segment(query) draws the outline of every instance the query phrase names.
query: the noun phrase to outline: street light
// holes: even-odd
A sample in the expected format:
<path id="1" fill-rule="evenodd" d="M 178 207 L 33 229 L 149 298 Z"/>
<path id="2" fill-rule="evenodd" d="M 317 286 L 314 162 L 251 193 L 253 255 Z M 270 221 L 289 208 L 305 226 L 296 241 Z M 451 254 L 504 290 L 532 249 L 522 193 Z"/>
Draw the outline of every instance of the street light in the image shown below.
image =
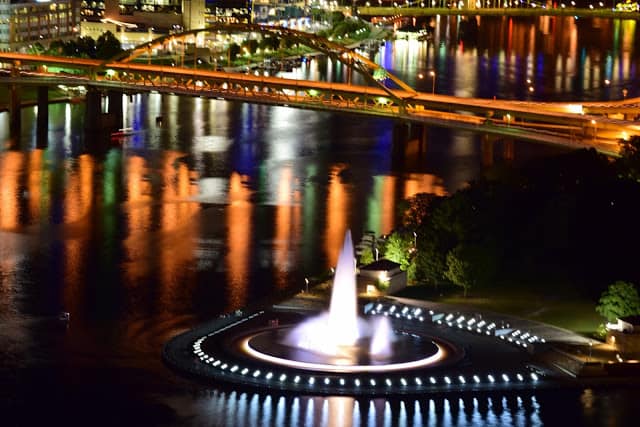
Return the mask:
<path id="1" fill-rule="evenodd" d="M 594 128 L 594 132 L 593 137 L 594 141 L 596 140 L 597 136 L 597 124 L 596 120 L 592 119 L 591 122 Z"/>
<path id="2" fill-rule="evenodd" d="M 432 78 L 432 94 L 435 94 L 435 86 L 436 74 L 433 70 L 429 72 L 429 74 Z"/>

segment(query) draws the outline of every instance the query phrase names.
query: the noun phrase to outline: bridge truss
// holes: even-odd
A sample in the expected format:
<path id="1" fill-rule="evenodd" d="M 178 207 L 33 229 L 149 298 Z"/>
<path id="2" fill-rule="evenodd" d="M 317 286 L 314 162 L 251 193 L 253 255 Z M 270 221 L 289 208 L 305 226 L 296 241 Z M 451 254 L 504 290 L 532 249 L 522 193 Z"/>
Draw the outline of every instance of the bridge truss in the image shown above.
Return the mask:
<path id="1" fill-rule="evenodd" d="M 144 56 L 151 59 L 153 50 L 165 50 L 179 41 L 183 45 L 188 42 L 195 44 L 198 41 L 202 42 L 208 38 L 216 38 L 222 35 L 228 35 L 236 33 L 249 34 L 250 37 L 260 35 L 261 37 L 270 36 L 285 40 L 291 43 L 307 46 L 315 52 L 320 52 L 334 61 L 342 63 L 346 67 L 358 73 L 370 85 L 381 88 L 392 98 L 397 98 L 397 94 L 390 85 L 394 85 L 397 89 L 410 94 L 417 94 L 415 90 L 400 79 L 379 65 L 351 49 L 314 34 L 282 27 L 252 24 L 228 23 L 216 23 L 206 28 L 193 30 L 177 34 L 166 35 L 139 46 L 113 59 L 122 63 L 130 63 Z"/>

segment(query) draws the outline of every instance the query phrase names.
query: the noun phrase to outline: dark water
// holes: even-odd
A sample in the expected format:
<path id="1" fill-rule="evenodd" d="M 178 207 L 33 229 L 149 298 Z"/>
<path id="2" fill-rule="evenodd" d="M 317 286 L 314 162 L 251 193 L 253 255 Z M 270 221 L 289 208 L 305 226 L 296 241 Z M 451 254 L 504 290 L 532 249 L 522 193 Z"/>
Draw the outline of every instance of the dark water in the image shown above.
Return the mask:
<path id="1" fill-rule="evenodd" d="M 121 145 L 103 150 L 90 147 L 91 139 L 83 132 L 83 105 L 51 105 L 48 147 L 35 149 L 35 109 L 24 109 L 20 149 L 0 151 L 0 418 L 2 425 L 270 425 L 629 425 L 637 390 L 577 390 L 469 396 L 427 396 L 410 399 L 360 399 L 283 396 L 269 392 L 246 392 L 193 382 L 176 375 L 162 365 L 159 350 L 170 337 L 216 315 L 302 289 L 305 279 L 334 266 L 345 229 L 350 228 L 357 239 L 366 229 L 385 234 L 397 224 L 397 202 L 419 192 L 449 194 L 483 173 L 480 136 L 454 130 L 430 129 L 426 149 L 410 143 L 402 150 L 394 150 L 394 125 L 392 121 L 293 109 L 151 94 L 125 99 L 124 121 L 137 131 Z M 436 89 L 457 94 L 468 93 L 477 70 L 461 71 L 468 62 L 505 57 L 522 64 L 528 62 L 528 50 L 487 48 L 470 51 L 450 39 L 436 48 L 418 44 L 418 51 L 435 49 L 440 53 L 426 58 L 402 50 L 404 41 L 387 45 L 379 54 L 392 56 L 391 69 L 402 69 L 410 82 L 413 62 L 424 68 L 430 58 L 448 71 L 438 75 Z M 622 72 L 615 85 L 633 82 L 636 57 L 621 38 L 611 52 L 627 52 L 620 63 L 609 51 L 606 38 L 600 42 L 600 64 L 611 56 L 613 69 Z M 515 162 L 558 152 L 554 148 L 515 142 Z M 518 86 L 520 72 L 498 59 L 500 84 Z M 555 58 L 549 43 L 534 46 L 534 57 Z M 8 140 L 8 116 L 0 113 L 0 138 Z M 60 310 L 71 313 L 69 326 L 57 319 Z M 501 40 L 502 23 L 492 26 L 496 44 Z M 478 76 L 476 96 L 487 88 Z M 601 89 L 581 85 L 583 91 L 595 94 Z M 159 114 L 166 118 L 161 128 L 154 123 Z M 511 45 L 529 45 L 512 36 Z M 496 144 L 495 162 L 500 162 L 500 144 Z M 578 58 L 577 46 L 565 61 Z M 557 91 L 552 84 L 543 90 Z"/>

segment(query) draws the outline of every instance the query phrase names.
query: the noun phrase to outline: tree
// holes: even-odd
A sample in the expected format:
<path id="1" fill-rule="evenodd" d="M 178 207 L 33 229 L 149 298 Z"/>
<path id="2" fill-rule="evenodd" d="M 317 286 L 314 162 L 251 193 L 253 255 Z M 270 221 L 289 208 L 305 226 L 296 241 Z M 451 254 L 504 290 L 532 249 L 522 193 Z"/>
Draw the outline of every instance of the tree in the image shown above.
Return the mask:
<path id="1" fill-rule="evenodd" d="M 427 216 L 434 200 L 440 197 L 430 193 L 419 193 L 403 201 L 399 205 L 399 215 L 402 219 L 403 225 L 410 228 L 417 228 Z"/>
<path id="2" fill-rule="evenodd" d="M 273 36 L 271 37 L 263 37 L 259 43 L 259 47 L 262 49 L 269 49 L 273 51 L 277 50 L 280 45 L 280 41 L 278 37 Z"/>
<path id="3" fill-rule="evenodd" d="M 610 322 L 614 322 L 617 318 L 632 315 L 636 315 L 640 314 L 640 296 L 637 289 L 634 284 L 623 281 L 617 281 L 607 287 L 609 288 L 602 294 L 596 307 L 596 311 L 603 316 Z"/>
<path id="4" fill-rule="evenodd" d="M 406 271 L 411 261 L 411 255 L 413 251 L 413 235 L 407 233 L 393 232 L 387 239 L 385 243 L 384 252 L 385 258 L 397 263 L 400 264 L 401 270 Z"/>
<path id="5" fill-rule="evenodd" d="M 116 38 L 114 34 L 108 31 L 99 36 L 96 42 L 96 54 L 97 58 L 102 59 L 109 59 L 122 52 L 121 42 Z"/>
<path id="6" fill-rule="evenodd" d="M 360 255 L 359 260 L 359 264 L 362 265 L 366 265 L 372 263 L 374 260 L 374 256 L 372 248 L 368 247 L 364 249 L 363 249 Z"/>
<path id="7" fill-rule="evenodd" d="M 495 250 L 491 249 L 491 245 L 483 246 L 470 244 L 466 245 L 459 245 L 448 253 L 446 259 L 447 268 L 443 275 L 454 284 L 463 287 L 465 298 L 468 294 L 469 289 L 477 286 L 486 284 L 494 278 L 496 270 L 496 259 Z"/>
<path id="8" fill-rule="evenodd" d="M 96 44 L 95 40 L 88 36 L 78 38 L 75 44 L 76 48 L 75 51 L 75 56 L 83 57 L 96 58 L 97 51 Z"/>
<path id="9" fill-rule="evenodd" d="M 258 40 L 254 39 L 250 39 L 243 41 L 241 46 L 244 50 L 245 48 L 247 52 L 253 55 L 256 51 L 259 46 L 259 44 Z"/>
<path id="10" fill-rule="evenodd" d="M 45 48 L 40 42 L 36 42 L 35 44 L 29 46 L 28 53 L 33 54 L 39 55 L 47 52 Z"/>
<path id="11" fill-rule="evenodd" d="M 620 172 L 619 172 L 621 176 L 637 181 L 640 181 L 640 136 L 635 136 L 627 140 L 620 140 L 620 156 L 616 162 Z"/>
<path id="12" fill-rule="evenodd" d="M 463 246 L 458 246 L 448 253 L 446 257 L 446 264 L 447 268 L 444 273 L 444 276 L 454 284 L 462 287 L 464 291 L 464 297 L 466 297 L 470 288 L 475 284 L 475 279 L 471 263 L 465 256 Z"/>
<path id="13" fill-rule="evenodd" d="M 241 50 L 241 46 L 236 43 L 231 43 L 228 48 L 228 54 L 231 61 L 234 61 Z"/>

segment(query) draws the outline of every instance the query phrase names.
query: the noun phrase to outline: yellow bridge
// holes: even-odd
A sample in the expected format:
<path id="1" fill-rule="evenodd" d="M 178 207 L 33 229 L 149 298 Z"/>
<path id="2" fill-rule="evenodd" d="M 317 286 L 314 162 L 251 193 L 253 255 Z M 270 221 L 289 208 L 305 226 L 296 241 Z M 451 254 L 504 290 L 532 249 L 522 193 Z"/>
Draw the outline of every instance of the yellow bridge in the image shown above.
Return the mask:
<path id="1" fill-rule="evenodd" d="M 0 63 L 6 64 L 0 80 L 10 84 L 58 85 L 82 85 L 97 90 L 101 89 L 129 93 L 148 91 L 234 100 L 249 102 L 386 117 L 413 123 L 467 129 L 479 132 L 502 135 L 511 138 L 578 148 L 591 147 L 610 155 L 618 154 L 620 140 L 640 135 L 640 128 L 633 119 L 640 114 L 640 98 L 606 102 L 533 102 L 457 97 L 418 92 L 373 62 L 348 48 L 311 34 L 283 28 L 244 24 L 221 24 L 213 27 L 162 37 L 110 60 L 100 60 L 0 52 Z M 184 59 L 186 44 L 232 32 L 240 32 L 280 37 L 299 44 L 303 44 L 344 64 L 348 72 L 358 72 L 366 83 L 362 85 L 291 79 L 197 68 L 197 60 Z M 153 64 L 153 52 L 172 50 L 182 51 L 184 62 L 193 66 L 170 66 Z M 74 73 L 49 72 L 49 68 L 63 68 Z"/>

